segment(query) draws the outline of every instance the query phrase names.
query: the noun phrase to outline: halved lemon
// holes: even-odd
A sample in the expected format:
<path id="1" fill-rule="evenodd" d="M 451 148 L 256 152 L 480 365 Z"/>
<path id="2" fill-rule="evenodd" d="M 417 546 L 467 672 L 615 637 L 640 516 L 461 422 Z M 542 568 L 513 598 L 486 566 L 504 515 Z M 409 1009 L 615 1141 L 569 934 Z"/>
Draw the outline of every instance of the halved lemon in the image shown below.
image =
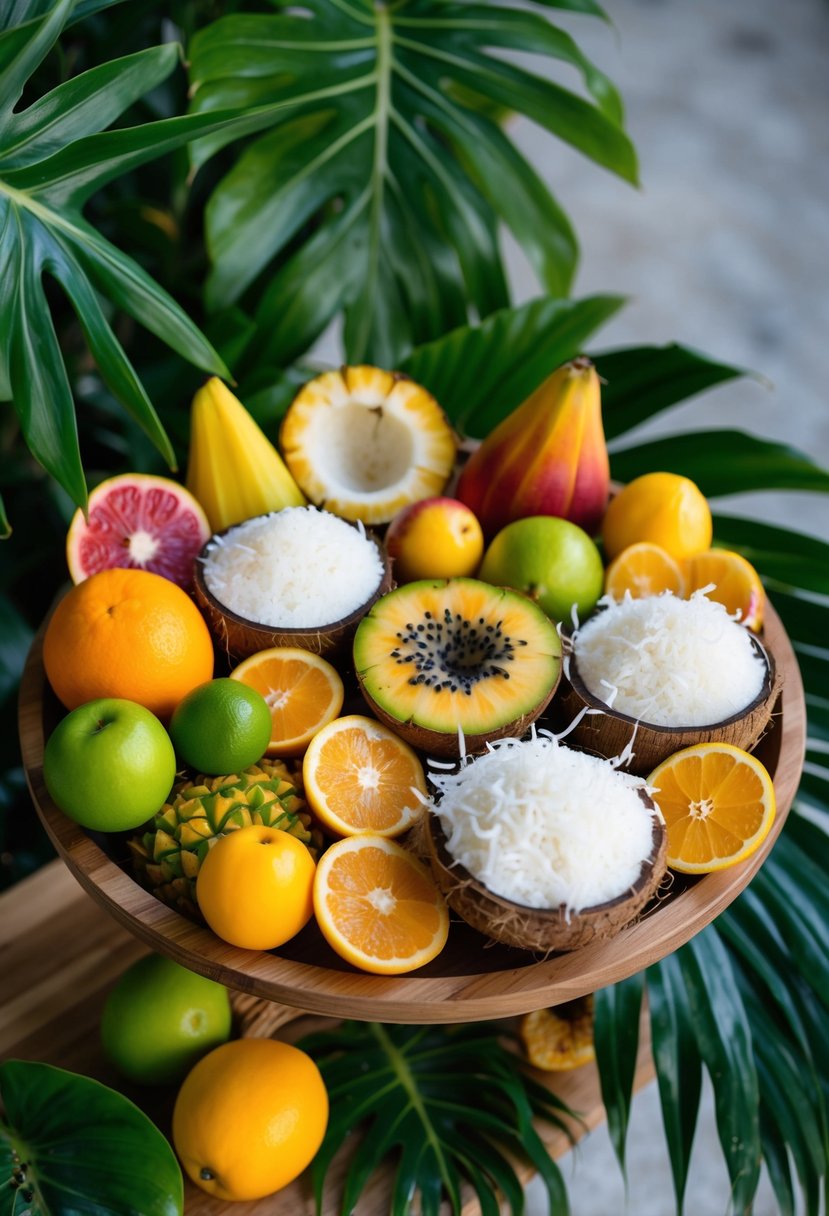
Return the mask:
<path id="1" fill-rule="evenodd" d="M 358 968 L 376 974 L 401 974 L 421 967 L 436 957 L 446 943 L 449 925 L 448 911 L 442 896 L 426 867 L 395 842 L 374 834 L 362 834 L 338 841 L 323 854 L 316 871 L 314 886 L 314 911 L 322 933 L 335 952 Z"/>
<path id="2" fill-rule="evenodd" d="M 685 571 L 688 587 L 687 594 L 713 584 L 713 589 L 706 591 L 708 597 L 723 604 L 731 614 L 739 613 L 739 621 L 756 633 L 762 627 L 765 601 L 765 592 L 757 571 L 746 558 L 735 552 L 718 549 L 712 549 L 685 561 Z"/>
<path id="3" fill-rule="evenodd" d="M 756 757 L 730 744 L 713 742 L 689 747 L 674 754 L 655 769 L 646 780 L 655 790 L 653 797 L 665 819 L 668 838 L 667 861 L 669 868 L 694 875 L 723 869 L 747 859 L 762 843 L 772 826 L 776 810 L 774 787 L 768 771 Z"/>
<path id="4" fill-rule="evenodd" d="M 616 599 L 622 599 L 627 591 L 633 599 L 660 594 L 667 591 L 681 597 L 685 595 L 685 580 L 679 565 L 666 550 L 651 542 L 639 542 L 626 547 L 607 569 L 605 576 L 605 593 L 611 595 Z"/>
<path id="5" fill-rule="evenodd" d="M 350 715 L 332 721 L 316 735 L 307 750 L 303 764 L 303 782 L 307 801 L 322 824 L 341 837 L 369 831 L 387 837 L 401 835 L 424 813 L 424 803 L 418 795 L 427 796 L 427 790 L 423 767 L 416 753 L 389 728 L 373 719 L 359 715 Z"/>
<path id="6" fill-rule="evenodd" d="M 271 712 L 272 732 L 266 755 L 288 757 L 301 755 L 319 730 L 336 718 L 342 707 L 344 695 L 343 683 L 337 671 L 329 662 L 312 652 L 299 648 L 277 647 L 258 652 L 245 660 L 230 673 L 231 677 L 257 690 L 265 699 Z"/>

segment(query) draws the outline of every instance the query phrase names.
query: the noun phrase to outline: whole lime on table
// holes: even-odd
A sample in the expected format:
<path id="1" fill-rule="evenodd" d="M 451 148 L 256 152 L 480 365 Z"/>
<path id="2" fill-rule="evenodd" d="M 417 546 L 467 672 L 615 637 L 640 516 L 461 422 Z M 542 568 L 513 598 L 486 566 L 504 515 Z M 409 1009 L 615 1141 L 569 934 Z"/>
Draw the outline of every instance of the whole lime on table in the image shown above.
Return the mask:
<path id="1" fill-rule="evenodd" d="M 603 592 L 604 570 L 598 548 L 584 530 L 569 521 L 554 516 L 533 516 L 512 522 L 497 533 L 486 552 L 478 576 L 483 581 L 521 591 L 533 598 L 552 620 L 570 622 L 573 606 L 581 620 L 592 611 Z"/>
<path id="2" fill-rule="evenodd" d="M 237 773 L 262 758 L 270 742 L 272 725 L 270 709 L 264 697 L 257 690 L 230 678 L 219 678 L 204 683 L 194 689 L 179 703 L 170 721 L 170 734 L 178 756 L 194 769 L 211 776 Z"/>
<path id="3" fill-rule="evenodd" d="M 159 720 L 148 710 L 135 702 L 114 698 L 103 698 L 91 701 L 73 710 L 59 723 L 49 738 L 44 751 L 43 774 L 50 796 L 60 809 L 83 827 L 106 832 L 129 830 L 142 824 L 158 811 L 170 792 L 175 776 L 175 755 L 169 736 Z"/>
<path id="4" fill-rule="evenodd" d="M 139 960 L 124 973 L 108 995 L 101 1021 L 101 1039 L 105 1056 L 123 1076 L 139 1084 L 161 1085 L 179 1082 L 202 1056 L 228 1040 L 231 1032 L 231 1008 L 227 990 L 220 984 L 188 970 L 162 955 L 154 954 Z"/>

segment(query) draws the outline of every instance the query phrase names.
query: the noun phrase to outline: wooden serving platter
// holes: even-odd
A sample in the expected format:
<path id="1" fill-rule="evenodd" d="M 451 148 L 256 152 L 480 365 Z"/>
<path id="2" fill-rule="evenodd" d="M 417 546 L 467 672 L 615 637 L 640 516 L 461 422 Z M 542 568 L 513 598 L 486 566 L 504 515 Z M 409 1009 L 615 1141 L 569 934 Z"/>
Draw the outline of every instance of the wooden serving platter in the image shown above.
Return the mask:
<path id="1" fill-rule="evenodd" d="M 777 801 L 777 820 L 762 847 L 744 863 L 697 879 L 676 878 L 639 920 L 607 942 L 593 944 L 571 953 L 546 957 L 489 943 L 462 922 L 453 923 L 447 946 L 439 957 L 421 970 L 401 977 L 376 977 L 358 971 L 332 953 L 313 923 L 277 953 L 237 949 L 164 905 L 133 880 L 125 839 L 90 835 L 61 813 L 51 800 L 43 782 L 42 763 L 45 740 L 62 712 L 46 682 L 42 661 L 42 628 L 31 647 L 21 686 L 19 721 L 23 761 L 34 805 L 60 855 L 79 882 L 107 912 L 149 946 L 234 989 L 312 1013 L 398 1023 L 454 1023 L 510 1016 L 569 1000 L 632 975 L 676 950 L 715 918 L 736 898 L 760 867 L 782 829 L 800 779 L 805 749 L 806 724 L 803 688 L 794 652 L 779 618 L 769 604 L 764 640 L 783 674 L 783 683 L 770 728 L 755 750 L 773 776 Z"/>

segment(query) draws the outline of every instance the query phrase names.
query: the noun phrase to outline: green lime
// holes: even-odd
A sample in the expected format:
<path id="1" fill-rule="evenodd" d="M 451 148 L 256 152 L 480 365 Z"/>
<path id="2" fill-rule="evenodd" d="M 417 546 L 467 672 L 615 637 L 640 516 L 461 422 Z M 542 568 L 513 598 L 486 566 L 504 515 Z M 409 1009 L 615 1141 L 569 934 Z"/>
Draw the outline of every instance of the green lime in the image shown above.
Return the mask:
<path id="1" fill-rule="evenodd" d="M 253 688 L 229 678 L 218 678 L 196 687 L 179 703 L 170 721 L 169 732 L 178 755 L 188 765 L 207 775 L 222 775 L 238 773 L 261 758 L 270 742 L 272 727 L 271 712 L 263 696 Z"/>
<path id="2" fill-rule="evenodd" d="M 483 581 L 525 592 L 537 602 L 551 619 L 569 624 L 574 606 L 581 621 L 589 614 L 602 594 L 604 575 L 602 560 L 597 547 L 584 530 L 569 521 L 553 516 L 534 516 L 515 521 L 504 528 L 496 535 L 485 554 L 478 576 Z"/>
<path id="3" fill-rule="evenodd" d="M 124 1077 L 139 1084 L 156 1085 L 176 1083 L 182 1079 L 202 1056 L 229 1039 L 231 1030 L 231 1011 L 228 991 L 221 985 L 189 970 L 161 955 L 153 954 L 136 962 L 124 973 L 108 995 L 101 1020 L 101 1039 L 105 1056 Z"/>

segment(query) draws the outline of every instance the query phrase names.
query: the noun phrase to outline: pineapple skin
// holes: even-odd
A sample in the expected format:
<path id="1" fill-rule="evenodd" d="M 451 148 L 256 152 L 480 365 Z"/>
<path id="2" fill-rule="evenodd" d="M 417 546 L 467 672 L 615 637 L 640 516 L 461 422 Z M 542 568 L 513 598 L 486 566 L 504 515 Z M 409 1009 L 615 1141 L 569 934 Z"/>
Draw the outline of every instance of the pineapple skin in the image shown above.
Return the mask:
<path id="1" fill-rule="evenodd" d="M 151 828 L 128 841 L 136 878 L 158 898 L 186 916 L 202 920 L 196 897 L 196 881 L 204 859 L 220 837 L 239 828 L 256 825 L 279 828 L 294 836 L 307 846 L 315 860 L 324 844 L 321 832 L 314 826 L 302 793 L 298 774 L 281 761 L 264 759 L 237 774 L 185 778 L 176 783 L 169 799 L 154 817 Z"/>

